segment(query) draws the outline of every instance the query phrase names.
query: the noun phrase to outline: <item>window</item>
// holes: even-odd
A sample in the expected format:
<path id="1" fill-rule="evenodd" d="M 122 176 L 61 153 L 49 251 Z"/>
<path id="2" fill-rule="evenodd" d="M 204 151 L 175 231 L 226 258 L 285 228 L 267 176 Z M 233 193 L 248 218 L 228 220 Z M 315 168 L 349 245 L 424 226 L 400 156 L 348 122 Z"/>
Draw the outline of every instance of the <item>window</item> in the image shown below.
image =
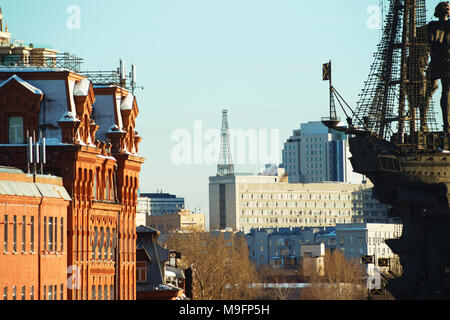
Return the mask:
<path id="1" fill-rule="evenodd" d="M 31 246 L 30 248 L 31 252 L 34 252 L 34 217 L 32 216 L 33 217 L 29 217 L 31 218 L 30 225 L 30 246 Z"/>
<path id="2" fill-rule="evenodd" d="M 96 300 L 96 293 L 95 290 L 96 292 L 96 287 L 94 286 L 92 286 L 92 300 Z"/>
<path id="3" fill-rule="evenodd" d="M 61 246 L 60 250 L 63 251 L 64 239 L 64 218 L 61 218 L 60 225 L 61 242 Z"/>
<path id="4" fill-rule="evenodd" d="M 23 127 L 23 118 L 21 117 L 10 117 L 9 120 L 9 143 L 14 144 L 23 144 L 24 142 Z"/>
<path id="5" fill-rule="evenodd" d="M 53 287 L 51 284 L 48 288 L 48 300 L 52 300 Z"/>
<path id="6" fill-rule="evenodd" d="M 48 220 L 48 224 L 49 244 L 48 242 L 49 247 L 49 251 L 53 252 L 53 217 L 49 217 Z"/>
<path id="7" fill-rule="evenodd" d="M 46 285 L 44 285 L 43 294 L 43 299 L 46 300 L 46 295 L 47 289 Z"/>
<path id="8" fill-rule="evenodd" d="M 43 242 L 44 246 L 42 247 L 44 247 L 44 251 L 47 251 L 47 217 L 44 217 L 43 228 L 44 226 L 44 237 Z"/>
<path id="9" fill-rule="evenodd" d="M 136 265 L 136 282 L 139 283 L 146 283 L 147 281 L 147 262 L 137 262 Z"/>
<path id="10" fill-rule="evenodd" d="M 6 287 L 4 287 L 4 295 L 3 300 L 7 300 L 7 298 L 8 288 Z"/>
<path id="11" fill-rule="evenodd" d="M 24 285 L 22 288 L 21 299 L 24 300 L 25 300 L 25 294 L 26 288 Z"/>
<path id="12" fill-rule="evenodd" d="M 17 252 L 17 221 L 17 217 L 15 214 L 13 217 L 13 252 Z"/>
<path id="13" fill-rule="evenodd" d="M 34 300 L 34 286 L 31 286 L 30 289 L 30 299 L 33 300 Z"/>
<path id="14" fill-rule="evenodd" d="M 100 286 L 98 286 L 98 300 L 102 300 L 102 287 Z"/>
<path id="15" fill-rule="evenodd" d="M 13 286 L 13 300 L 16 300 L 16 286 Z"/>
<path id="16" fill-rule="evenodd" d="M 114 286 L 112 285 L 110 285 L 110 300 L 114 300 Z"/>
<path id="17" fill-rule="evenodd" d="M 57 217 L 55 217 L 54 220 L 54 232 L 55 230 L 54 239 L 54 250 L 57 251 L 58 251 L 57 246 L 58 242 L 57 241 L 58 236 L 57 235 L 57 229 L 58 225 L 57 221 Z M 56 293 L 56 290 L 55 291 Z"/>
<path id="18" fill-rule="evenodd" d="M 22 227 L 22 252 L 26 252 L 25 242 L 26 238 L 26 216 L 23 216 Z"/>
<path id="19" fill-rule="evenodd" d="M 4 222 L 4 252 L 8 252 L 8 215 L 5 215 Z"/>
<path id="20" fill-rule="evenodd" d="M 60 289 L 60 300 L 64 300 L 64 286 L 65 285 L 61 284 Z"/>
<path id="21" fill-rule="evenodd" d="M 108 292 L 107 285 L 104 285 L 104 300 L 108 300 Z"/>

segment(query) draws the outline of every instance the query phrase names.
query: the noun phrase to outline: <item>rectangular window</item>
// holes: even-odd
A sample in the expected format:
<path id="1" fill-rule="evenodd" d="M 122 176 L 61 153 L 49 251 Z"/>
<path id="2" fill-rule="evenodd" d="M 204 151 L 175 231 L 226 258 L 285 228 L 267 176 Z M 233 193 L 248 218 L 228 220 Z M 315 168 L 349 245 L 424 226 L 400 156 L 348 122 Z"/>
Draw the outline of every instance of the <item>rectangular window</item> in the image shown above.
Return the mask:
<path id="1" fill-rule="evenodd" d="M 47 219 L 48 218 L 44 217 L 44 221 L 43 223 L 44 231 L 43 229 L 44 234 L 43 239 L 44 237 L 43 242 L 43 247 L 44 251 L 47 251 Z"/>
<path id="2" fill-rule="evenodd" d="M 33 252 L 34 252 L 34 216 L 31 216 L 30 219 L 31 220 L 30 223 L 30 251 Z"/>
<path id="3" fill-rule="evenodd" d="M 46 295 L 47 289 L 46 285 L 44 285 L 43 296 L 43 300 L 46 300 L 47 296 Z"/>
<path id="4" fill-rule="evenodd" d="M 8 288 L 6 287 L 4 287 L 4 295 L 3 300 L 7 300 L 8 297 L 7 296 Z"/>
<path id="5" fill-rule="evenodd" d="M 31 286 L 30 289 L 30 299 L 33 300 L 34 300 L 34 286 Z"/>
<path id="6" fill-rule="evenodd" d="M 48 288 L 48 300 L 52 300 L 52 296 L 53 286 L 50 285 Z"/>
<path id="7" fill-rule="evenodd" d="M 64 300 L 64 286 L 65 285 L 61 284 L 60 289 L 60 300 Z"/>
<path id="8" fill-rule="evenodd" d="M 5 215 L 4 222 L 4 252 L 8 252 L 8 215 Z"/>
<path id="9" fill-rule="evenodd" d="M 13 300 L 16 300 L 16 286 L 13 286 Z"/>
<path id="10" fill-rule="evenodd" d="M 25 294 L 26 288 L 24 285 L 22 288 L 22 292 L 21 295 L 22 293 L 21 298 L 23 300 L 25 300 Z"/>
<path id="11" fill-rule="evenodd" d="M 93 192 L 93 198 L 96 199 L 97 199 L 97 170 L 96 173 L 94 175 L 94 180 L 92 194 Z"/>
<path id="12" fill-rule="evenodd" d="M 21 117 L 10 117 L 9 120 L 9 143 L 12 144 L 22 144 L 24 143 L 23 124 L 23 118 Z"/>
<path id="13" fill-rule="evenodd" d="M 54 291 L 54 295 L 53 299 L 56 300 L 57 300 L 57 285 L 54 285 L 53 291 L 54 289 L 53 293 Z"/>
<path id="14" fill-rule="evenodd" d="M 15 214 L 13 217 L 13 252 L 17 252 L 17 217 Z"/>
<path id="15" fill-rule="evenodd" d="M 26 252 L 25 242 L 26 240 L 26 216 L 23 216 L 22 227 L 22 252 Z"/>
<path id="16" fill-rule="evenodd" d="M 61 245 L 60 250 L 63 251 L 64 239 L 64 218 L 61 218 L 60 227 L 61 241 Z"/>
<path id="17" fill-rule="evenodd" d="M 49 217 L 48 220 L 48 225 L 49 243 L 49 251 L 53 252 L 53 217 Z"/>
<path id="18" fill-rule="evenodd" d="M 146 283 L 147 281 L 147 263 L 145 262 L 137 262 L 136 265 L 136 282 L 139 283 Z"/>
<path id="19" fill-rule="evenodd" d="M 57 217 L 55 217 L 54 220 L 54 227 L 55 225 L 54 230 L 55 232 L 54 237 L 54 247 L 55 251 L 58 251 L 57 247 L 58 243 L 57 241 L 58 239 L 58 234 L 57 230 L 58 228 Z"/>

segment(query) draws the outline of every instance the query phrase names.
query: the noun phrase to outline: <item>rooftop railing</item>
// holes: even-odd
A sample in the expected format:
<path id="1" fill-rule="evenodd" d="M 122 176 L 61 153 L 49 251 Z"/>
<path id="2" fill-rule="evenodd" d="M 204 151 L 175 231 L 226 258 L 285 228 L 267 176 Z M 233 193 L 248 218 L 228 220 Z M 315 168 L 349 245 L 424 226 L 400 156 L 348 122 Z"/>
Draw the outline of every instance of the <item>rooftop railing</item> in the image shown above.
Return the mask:
<path id="1" fill-rule="evenodd" d="M 81 66 L 83 59 L 71 54 L 67 53 L 58 53 L 50 55 L 42 55 L 34 54 L 28 55 L 0 54 L 0 66 L 10 68 L 51 68 L 66 69 L 75 72 L 79 73 L 81 70 Z"/>

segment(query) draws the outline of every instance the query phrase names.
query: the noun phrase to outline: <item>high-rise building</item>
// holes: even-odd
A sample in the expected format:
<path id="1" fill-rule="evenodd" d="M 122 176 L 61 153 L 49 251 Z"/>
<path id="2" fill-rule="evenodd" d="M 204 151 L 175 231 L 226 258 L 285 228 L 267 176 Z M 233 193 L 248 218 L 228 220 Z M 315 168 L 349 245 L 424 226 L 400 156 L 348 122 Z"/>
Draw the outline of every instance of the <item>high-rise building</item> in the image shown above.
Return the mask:
<path id="1" fill-rule="evenodd" d="M 329 129 L 320 122 L 308 122 L 301 125 L 300 129 L 294 130 L 293 135 L 285 142 L 282 154 L 282 165 L 288 174 L 290 183 L 308 183 L 328 181 L 332 181 L 352 183 L 361 183 L 363 176 L 352 171 L 352 167 L 349 159 L 351 155 L 349 149 L 347 137 L 344 133 Z"/>
<path id="2" fill-rule="evenodd" d="M 369 181 L 363 184 L 352 184 L 341 182 L 304 183 L 288 183 L 283 169 L 279 169 L 279 176 L 247 175 L 223 176 L 214 176 L 209 178 L 209 200 L 210 230 L 219 229 L 230 229 L 247 233 L 253 228 L 294 227 L 321 227 L 334 226 L 338 223 L 373 222 L 388 222 L 388 207 L 372 197 L 372 185 Z"/>

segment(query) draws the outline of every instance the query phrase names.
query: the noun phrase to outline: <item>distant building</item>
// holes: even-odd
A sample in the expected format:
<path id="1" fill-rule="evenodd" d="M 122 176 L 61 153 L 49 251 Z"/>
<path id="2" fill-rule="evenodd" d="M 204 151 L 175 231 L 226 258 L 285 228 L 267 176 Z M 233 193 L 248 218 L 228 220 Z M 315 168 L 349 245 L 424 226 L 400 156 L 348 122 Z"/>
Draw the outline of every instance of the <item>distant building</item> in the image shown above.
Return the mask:
<path id="1" fill-rule="evenodd" d="M 398 262 L 398 256 L 394 254 L 385 242 L 388 239 L 395 239 L 400 238 L 402 231 L 402 225 L 391 223 L 354 223 L 350 224 L 337 224 L 336 229 L 336 249 L 341 251 L 347 259 L 354 259 L 363 263 L 363 256 L 371 256 L 373 263 L 365 264 L 367 274 L 371 275 L 375 274 L 377 268 L 384 272 L 396 267 L 394 264 Z M 384 265 L 387 261 L 389 265 Z"/>
<path id="2" fill-rule="evenodd" d="M 333 181 L 351 183 L 361 183 L 363 176 L 352 171 L 352 167 L 349 159 L 351 155 L 346 134 L 328 128 L 319 121 L 301 124 L 301 128 L 294 131 L 292 136 L 285 142 L 282 154 L 282 167 L 286 169 L 290 183 L 310 183 L 328 181 Z"/>
<path id="3" fill-rule="evenodd" d="M 67 250 L 68 246 L 67 235 L 67 212 L 71 199 L 64 186 L 61 178 L 47 175 L 28 175 L 18 169 L 0 166 L 0 240 L 2 244 L 2 253 L 0 257 L 0 291 L 3 296 L 1 300 L 67 300 Z"/>
<path id="4" fill-rule="evenodd" d="M 277 176 L 250 175 L 220 176 L 209 177 L 209 202 L 210 230 L 229 228 L 247 233 L 253 228 L 300 227 L 319 227 L 334 226 L 338 223 L 371 222 L 388 222 L 387 211 L 388 207 L 372 197 L 372 184 L 368 182 L 364 184 L 353 184 L 337 182 L 309 183 L 288 183 L 282 169 L 278 169 L 279 173 Z"/>
<path id="5" fill-rule="evenodd" d="M 187 209 L 180 209 L 177 213 L 171 214 L 148 215 L 146 218 L 146 226 L 159 230 L 162 233 L 168 233 L 174 231 L 182 231 L 180 232 L 190 231 L 205 232 L 205 215 L 200 213 L 191 213 L 191 211 Z"/>
<path id="6" fill-rule="evenodd" d="M 168 193 L 141 193 L 138 198 L 137 211 L 138 214 L 157 215 L 173 214 L 178 212 L 182 209 L 184 209 L 185 203 L 184 199 Z"/>
<path id="7" fill-rule="evenodd" d="M 323 256 L 321 243 L 324 251 L 326 248 L 331 249 L 335 249 L 335 228 L 331 227 L 323 228 L 273 228 L 251 229 L 250 233 L 245 235 L 249 249 L 250 260 L 254 261 L 258 265 L 270 265 L 277 268 L 290 269 L 297 269 L 301 265 L 302 257 L 314 257 Z"/>

